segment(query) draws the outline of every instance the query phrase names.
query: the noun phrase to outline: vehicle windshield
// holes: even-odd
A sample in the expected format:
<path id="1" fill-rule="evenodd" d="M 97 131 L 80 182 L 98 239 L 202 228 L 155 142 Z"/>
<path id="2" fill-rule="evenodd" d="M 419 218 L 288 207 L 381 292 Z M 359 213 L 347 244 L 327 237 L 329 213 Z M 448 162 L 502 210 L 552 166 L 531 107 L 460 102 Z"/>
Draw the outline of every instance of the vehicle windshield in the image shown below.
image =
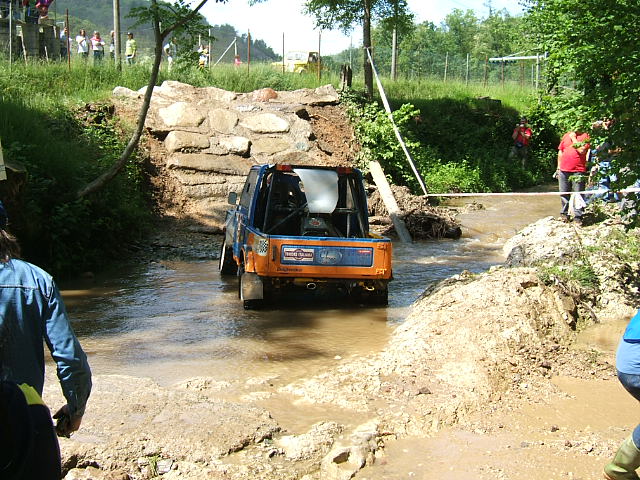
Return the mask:
<path id="1" fill-rule="evenodd" d="M 339 198 L 338 185 L 338 176 L 337 172 L 329 170 L 294 169 L 294 172 L 300 177 L 302 184 L 302 188 L 306 196 L 307 206 L 309 213 L 323 213 L 327 214 L 332 213 L 335 209 Z"/>
<path id="2" fill-rule="evenodd" d="M 290 61 L 306 61 L 307 59 L 308 53 L 304 52 L 290 52 L 286 54 L 286 59 Z"/>

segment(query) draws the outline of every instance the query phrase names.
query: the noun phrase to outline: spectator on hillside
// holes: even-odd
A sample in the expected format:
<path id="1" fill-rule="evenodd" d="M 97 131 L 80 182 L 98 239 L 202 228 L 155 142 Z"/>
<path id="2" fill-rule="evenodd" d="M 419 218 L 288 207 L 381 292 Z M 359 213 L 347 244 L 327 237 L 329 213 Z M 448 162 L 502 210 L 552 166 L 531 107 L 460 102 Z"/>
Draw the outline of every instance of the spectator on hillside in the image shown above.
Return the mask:
<path id="1" fill-rule="evenodd" d="M 588 142 L 590 138 L 588 133 L 577 131 L 572 131 L 567 133 L 563 136 L 558 149 L 558 160 L 556 172 L 554 176 L 558 178 L 560 192 L 575 192 L 584 191 L 586 183 L 587 161 L 587 156 L 590 146 Z M 573 210 L 573 220 L 575 224 L 582 225 L 582 221 L 583 211 L 585 204 L 581 194 L 577 193 L 570 194 L 566 193 L 561 196 L 561 207 L 560 220 L 564 222 L 570 222 L 570 210 Z"/>
<path id="2" fill-rule="evenodd" d="M 200 45 L 198 49 L 199 57 L 199 69 L 203 69 L 208 66 L 209 62 L 209 51 L 207 47 L 205 46 Z"/>
<path id="3" fill-rule="evenodd" d="M 38 11 L 40 18 L 48 18 L 48 13 L 50 5 L 53 3 L 53 0 L 38 0 L 35 6 L 37 11 Z"/>
<path id="4" fill-rule="evenodd" d="M 509 157 L 510 161 L 516 157 L 520 158 L 522 167 L 524 168 L 528 157 L 528 146 L 532 135 L 532 131 L 527 124 L 527 119 L 523 116 L 515 127 L 512 134 L 512 138 L 514 142 Z"/>
<path id="5" fill-rule="evenodd" d="M 61 29 L 60 36 L 60 57 L 62 60 L 66 60 L 68 56 L 69 40 L 69 35 L 68 28 Z"/>
<path id="6" fill-rule="evenodd" d="M 86 35 L 86 30 L 81 29 L 75 40 L 78 46 L 77 52 L 79 56 L 85 60 L 88 58 L 89 48 L 89 41 Z"/>
<path id="7" fill-rule="evenodd" d="M 99 31 L 94 31 L 94 35 L 91 39 L 91 46 L 93 53 L 93 57 L 94 65 L 97 65 L 101 63 L 104 56 L 104 48 L 105 42 L 101 37 Z"/>
<path id="8" fill-rule="evenodd" d="M 112 61 L 115 61 L 115 33 L 112 29 L 112 31 L 110 31 L 110 42 L 109 47 L 110 57 Z"/>
<path id="9" fill-rule="evenodd" d="M 137 52 L 137 45 L 136 41 L 132 32 L 127 32 L 127 40 L 125 46 L 125 53 L 127 64 L 131 65 L 135 63 L 135 59 Z"/>
<path id="10" fill-rule="evenodd" d="M 177 46 L 176 42 L 175 37 L 171 37 L 171 41 L 164 45 L 164 51 L 167 56 L 168 66 L 168 70 L 171 71 L 173 64 L 177 58 Z"/>

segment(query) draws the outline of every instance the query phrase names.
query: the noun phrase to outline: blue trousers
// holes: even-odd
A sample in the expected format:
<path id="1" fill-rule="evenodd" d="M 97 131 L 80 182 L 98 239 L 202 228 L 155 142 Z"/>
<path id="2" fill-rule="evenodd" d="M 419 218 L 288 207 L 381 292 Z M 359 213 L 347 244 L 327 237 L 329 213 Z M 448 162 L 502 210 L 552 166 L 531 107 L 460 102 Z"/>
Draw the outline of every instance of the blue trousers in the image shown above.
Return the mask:
<path id="1" fill-rule="evenodd" d="M 636 400 L 640 401 L 640 375 L 634 374 L 628 374 L 617 371 L 617 375 L 619 380 L 623 386 Z M 633 441 L 636 446 L 640 448 L 640 424 L 635 427 L 635 428 L 632 434 Z"/>

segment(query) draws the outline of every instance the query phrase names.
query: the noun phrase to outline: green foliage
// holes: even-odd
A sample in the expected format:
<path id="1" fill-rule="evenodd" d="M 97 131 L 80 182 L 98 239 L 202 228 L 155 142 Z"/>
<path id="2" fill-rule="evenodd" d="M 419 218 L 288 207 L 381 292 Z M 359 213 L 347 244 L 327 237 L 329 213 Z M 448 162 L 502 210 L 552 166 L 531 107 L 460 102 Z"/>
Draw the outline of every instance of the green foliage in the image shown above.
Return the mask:
<path id="1" fill-rule="evenodd" d="M 559 283 L 563 284 L 570 288 L 598 289 L 599 285 L 599 280 L 587 258 L 582 258 L 571 265 L 549 266 L 544 266 L 540 268 L 540 273 L 542 281 L 549 285 Z"/>
<path id="2" fill-rule="evenodd" d="M 596 145 L 606 142 L 613 146 L 622 147 L 612 160 L 613 169 L 619 176 L 613 188 L 623 188 L 635 182 L 640 176 L 640 151 L 637 140 L 637 133 L 640 129 L 640 104 L 637 100 L 640 95 L 640 62 L 637 46 L 640 41 L 640 9 L 636 0 L 531 0 L 528 22 L 541 51 L 549 51 L 547 63 L 550 96 L 546 99 L 550 109 L 558 112 L 551 116 L 553 122 L 564 130 L 580 128 L 592 133 L 592 143 Z M 590 127 L 593 121 L 606 118 L 615 120 L 610 129 L 593 131 Z M 562 88 L 568 83 L 574 88 Z"/>
<path id="3" fill-rule="evenodd" d="M 19 198 L 3 199 L 17 206 L 20 215 L 12 219 L 12 229 L 20 240 L 25 258 L 38 264 L 58 275 L 62 275 L 104 266 L 106 257 L 116 257 L 125 245 L 142 236 L 149 221 L 149 210 L 142 183 L 142 166 L 139 160 L 132 162 L 127 171 L 96 195 L 81 201 L 76 200 L 76 191 L 113 163 L 124 147 L 119 125 L 110 120 L 102 108 L 93 107 L 87 115 L 96 119 L 92 122 L 81 116 L 77 104 L 83 92 L 91 92 L 90 100 L 97 94 L 93 89 L 106 91 L 111 72 L 79 66 L 66 74 L 62 65 L 13 65 L 11 72 L 5 67 L 0 75 L 0 121 L 5 160 L 26 167 L 28 178 Z"/>
<path id="4" fill-rule="evenodd" d="M 511 133 L 520 114 L 517 110 L 500 102 L 477 99 L 477 87 L 424 81 L 418 82 L 399 81 L 388 83 L 387 93 L 391 100 L 394 117 L 418 170 L 431 193 L 459 192 L 508 191 L 537 184 L 549 177 L 555 168 L 554 163 L 557 141 L 544 111 L 535 106 L 529 109 L 533 99 L 522 93 L 494 90 L 495 95 L 502 93 L 505 104 L 517 105 L 531 116 L 535 140 L 531 147 L 531 155 L 525 170 L 516 162 L 509 160 L 508 155 L 512 144 Z M 360 160 L 365 166 L 367 158 L 375 158 L 382 163 L 387 173 L 395 183 L 409 186 L 414 193 L 419 193 L 419 185 L 397 140 L 387 115 L 376 103 L 366 103 L 355 95 L 343 95 L 343 100 L 348 106 L 348 111 L 355 124 L 356 134 L 363 147 Z M 541 136 L 536 135 L 538 126 L 541 130 Z"/>

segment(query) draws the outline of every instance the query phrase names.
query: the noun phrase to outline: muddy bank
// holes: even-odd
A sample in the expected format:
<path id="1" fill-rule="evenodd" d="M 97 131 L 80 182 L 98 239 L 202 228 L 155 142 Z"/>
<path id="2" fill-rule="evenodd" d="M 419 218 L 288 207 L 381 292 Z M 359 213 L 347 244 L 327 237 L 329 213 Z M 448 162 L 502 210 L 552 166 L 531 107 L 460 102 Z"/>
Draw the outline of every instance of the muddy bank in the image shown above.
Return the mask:
<path id="1" fill-rule="evenodd" d="M 611 355 L 575 347 L 578 332 L 611 324 L 621 325 L 632 310 L 638 277 L 638 260 L 624 255 L 623 228 L 613 222 L 577 229 L 547 217 L 522 231 L 504 247 L 510 251 L 508 264 L 479 275 L 463 274 L 429 287 L 415 303 L 410 316 L 395 331 L 387 347 L 378 354 L 350 359 L 337 359 L 334 369 L 284 386 L 275 385 L 274 379 L 246 376 L 242 395 L 229 399 L 227 382 L 199 377 L 165 388 L 148 380 L 131 377 L 98 375 L 82 429 L 70 439 L 62 439 L 61 445 L 68 478 L 143 479 L 152 477 L 194 479 L 206 478 L 255 479 L 405 478 L 413 470 L 421 471 L 425 479 L 448 472 L 447 464 L 395 464 L 405 450 L 429 444 L 430 451 L 418 450 L 424 458 L 447 459 L 451 454 L 438 454 L 438 445 L 466 445 L 476 452 L 475 462 L 463 461 L 465 470 L 475 478 L 517 478 L 518 459 L 526 456 L 532 469 L 547 472 L 527 478 L 572 478 L 568 472 L 595 468 L 611 454 L 617 442 L 625 435 L 623 419 L 600 412 L 616 428 L 589 426 L 541 411 L 571 397 L 557 379 L 590 382 L 602 390 L 615 389 Z M 589 246 L 589 262 L 598 285 L 586 291 L 531 266 L 543 263 L 571 266 L 586 253 L 571 245 Z M 270 407 L 276 403 L 288 403 L 312 424 L 295 428 L 287 424 L 281 412 Z M 483 459 L 484 470 L 477 470 L 482 448 L 501 450 L 501 466 Z M 55 379 L 48 378 L 45 396 L 50 405 L 62 402 Z M 572 471 L 564 467 L 568 457 L 574 458 Z"/>

